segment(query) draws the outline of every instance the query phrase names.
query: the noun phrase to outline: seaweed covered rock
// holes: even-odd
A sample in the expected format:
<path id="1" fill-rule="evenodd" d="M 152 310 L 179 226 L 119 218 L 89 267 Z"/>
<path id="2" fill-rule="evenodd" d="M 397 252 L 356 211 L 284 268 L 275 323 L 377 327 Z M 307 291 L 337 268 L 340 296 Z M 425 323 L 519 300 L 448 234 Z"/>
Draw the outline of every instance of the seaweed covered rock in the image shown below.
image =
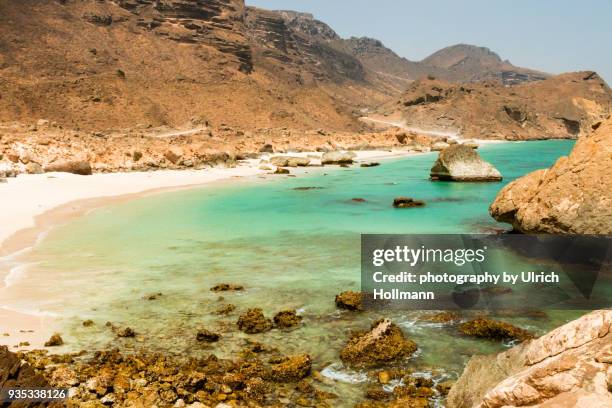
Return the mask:
<path id="1" fill-rule="evenodd" d="M 502 177 L 499 171 L 493 165 L 482 159 L 478 153 L 470 147 L 465 145 L 453 145 L 441 151 L 437 160 L 431 169 L 430 174 L 432 180 L 453 181 L 461 181 L 465 182 L 476 181 L 501 181 Z"/>
<path id="2" fill-rule="evenodd" d="M 459 325 L 459 331 L 463 334 L 475 337 L 499 340 L 510 339 L 520 340 L 521 341 L 533 338 L 533 336 L 530 332 L 502 321 L 483 318 L 479 318 L 463 323 Z"/>
<path id="3" fill-rule="evenodd" d="M 240 315 L 237 323 L 239 330 L 240 330 L 248 334 L 255 334 L 264 332 L 268 331 L 272 329 L 272 321 L 264 316 L 262 309 L 258 308 L 254 308 L 248 310 L 244 313 Z"/>
<path id="4" fill-rule="evenodd" d="M 55 347 L 60 346 L 64 344 L 62 337 L 57 333 L 54 333 L 50 338 L 44 345 L 46 347 Z"/>
<path id="5" fill-rule="evenodd" d="M 197 341 L 210 343 L 219 341 L 221 337 L 221 335 L 217 333 L 204 329 L 202 329 L 197 332 L 196 337 Z"/>
<path id="6" fill-rule="evenodd" d="M 341 293 L 335 297 L 335 303 L 338 308 L 343 309 L 354 311 L 362 310 L 362 302 L 363 298 L 361 292 L 347 291 Z"/>
<path id="7" fill-rule="evenodd" d="M 245 289 L 243 285 L 234 284 L 223 283 L 213 286 L 210 290 L 214 292 L 237 291 L 241 291 Z"/>
<path id="8" fill-rule="evenodd" d="M 399 197 L 395 198 L 393 203 L 393 207 L 398 208 L 406 208 L 421 207 L 425 206 L 425 202 L 408 197 Z"/>
<path id="9" fill-rule="evenodd" d="M 271 380 L 278 382 L 293 382 L 298 381 L 305 377 L 310 373 L 312 366 L 312 358 L 307 354 L 303 354 L 299 355 L 291 356 L 271 361 L 272 366 L 271 369 Z"/>
<path id="10" fill-rule="evenodd" d="M 274 316 L 273 320 L 276 327 L 281 328 L 290 328 L 298 325 L 302 322 L 302 317 L 297 315 L 296 310 L 286 310 L 278 313 Z"/>
<path id="11" fill-rule="evenodd" d="M 351 337 L 343 349 L 340 354 L 341 359 L 346 363 L 353 366 L 375 366 L 387 363 L 403 358 L 408 357 L 417 350 L 417 344 L 406 338 L 399 327 L 387 319 L 381 319 L 372 324 L 370 331 L 357 333 Z"/>

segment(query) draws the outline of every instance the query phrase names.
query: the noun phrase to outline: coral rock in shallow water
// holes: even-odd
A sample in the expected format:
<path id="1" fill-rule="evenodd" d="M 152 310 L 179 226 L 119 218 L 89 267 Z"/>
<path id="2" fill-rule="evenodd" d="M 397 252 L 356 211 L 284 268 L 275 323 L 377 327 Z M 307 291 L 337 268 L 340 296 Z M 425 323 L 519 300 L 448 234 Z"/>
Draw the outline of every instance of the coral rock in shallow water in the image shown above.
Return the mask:
<path id="1" fill-rule="evenodd" d="M 492 217 L 501 222 L 512 224 L 515 229 L 524 233 L 583 234 L 612 234 L 612 179 L 609 175 L 612 168 L 612 118 L 601 125 L 591 134 L 580 138 L 569 156 L 560 158 L 550 169 L 536 171 L 514 181 L 501 190 L 489 210 Z"/>
<path id="2" fill-rule="evenodd" d="M 215 333 L 205 329 L 201 329 L 203 330 L 198 331 L 196 335 L 196 337 L 197 341 L 206 342 L 210 343 L 219 341 L 221 335 L 217 333 Z"/>
<path id="3" fill-rule="evenodd" d="M 502 177 L 499 171 L 492 165 L 481 158 L 479 154 L 470 147 L 465 145 L 454 145 L 439 152 L 439 157 L 431 169 L 430 175 L 433 180 L 452 181 L 462 181 L 466 182 L 475 181 L 501 181 Z"/>
<path id="4" fill-rule="evenodd" d="M 353 311 L 357 311 L 362 310 L 362 301 L 363 297 L 361 292 L 346 291 L 336 295 L 335 299 L 336 307 Z"/>
<path id="5" fill-rule="evenodd" d="M 272 321 L 264 316 L 262 309 L 258 308 L 253 308 L 255 309 L 250 309 L 246 312 L 240 315 L 239 319 L 237 323 L 239 329 L 244 332 L 248 334 L 253 334 L 260 333 L 268 331 L 272 329 Z"/>
<path id="6" fill-rule="evenodd" d="M 460 332 L 466 335 L 475 337 L 500 340 L 507 339 L 514 339 L 522 341 L 527 339 L 534 338 L 532 334 L 525 330 L 517 327 L 505 322 L 482 318 L 476 319 L 461 324 L 459 327 Z"/>
<path id="7" fill-rule="evenodd" d="M 57 334 L 53 334 L 47 342 L 45 342 L 44 346 L 47 347 L 51 347 L 60 346 L 64 344 L 62 337 L 59 334 L 55 333 Z"/>
<path id="8" fill-rule="evenodd" d="M 425 201 L 415 200 L 413 198 L 405 197 L 399 197 L 394 199 L 393 206 L 396 208 L 406 208 L 421 207 L 425 206 Z"/>
<path id="9" fill-rule="evenodd" d="M 277 313 L 274 317 L 274 323 L 276 327 L 281 328 L 288 328 L 296 326 L 300 324 L 302 320 L 302 317 L 297 315 L 295 310 L 287 310 Z"/>
<path id="10" fill-rule="evenodd" d="M 272 371 L 271 376 L 273 381 L 282 382 L 289 382 L 298 381 L 305 377 L 309 374 L 312 367 L 312 362 L 311 357 L 307 354 L 303 354 L 301 355 L 287 357 L 272 365 Z"/>
<path id="11" fill-rule="evenodd" d="M 387 319 L 382 319 L 375 322 L 371 327 L 370 331 L 366 332 L 358 333 L 350 339 L 341 352 L 340 357 L 346 363 L 353 366 L 375 366 L 394 361 L 403 358 L 408 357 L 417 350 L 417 344 L 406 338 L 400 328 Z"/>

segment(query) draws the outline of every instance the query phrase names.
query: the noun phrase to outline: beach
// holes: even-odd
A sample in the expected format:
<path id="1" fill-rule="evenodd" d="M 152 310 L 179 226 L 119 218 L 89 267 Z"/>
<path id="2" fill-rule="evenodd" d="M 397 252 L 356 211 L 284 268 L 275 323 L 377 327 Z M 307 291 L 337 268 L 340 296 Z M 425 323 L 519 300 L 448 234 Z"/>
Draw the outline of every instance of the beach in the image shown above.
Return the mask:
<path id="1" fill-rule="evenodd" d="M 162 170 L 151 172 L 109 173 L 97 173 L 90 176 L 83 176 L 66 173 L 49 173 L 33 175 L 20 175 L 0 184 L 0 195 L 3 199 L 0 214 L 0 293 L 5 290 L 13 275 L 20 272 L 20 265 L 14 261 L 14 257 L 22 255 L 43 239 L 52 227 L 63 224 L 96 208 L 149 195 L 180 189 L 197 187 L 220 182 L 233 182 L 250 179 L 283 177 L 261 169 L 259 158 L 242 161 L 236 168 L 215 167 L 199 170 Z M 54 315 L 33 310 L 26 313 L 9 309 L 0 303 L 0 345 L 7 345 L 16 350 L 40 349 L 54 331 Z M 356 163 L 412 156 L 422 154 L 404 150 L 374 151 L 356 151 Z M 323 169 L 323 167 L 301 167 L 290 169 L 294 176 Z M 291 156 L 321 156 L 315 152 L 288 153 Z M 263 155 L 265 161 L 269 156 Z"/>

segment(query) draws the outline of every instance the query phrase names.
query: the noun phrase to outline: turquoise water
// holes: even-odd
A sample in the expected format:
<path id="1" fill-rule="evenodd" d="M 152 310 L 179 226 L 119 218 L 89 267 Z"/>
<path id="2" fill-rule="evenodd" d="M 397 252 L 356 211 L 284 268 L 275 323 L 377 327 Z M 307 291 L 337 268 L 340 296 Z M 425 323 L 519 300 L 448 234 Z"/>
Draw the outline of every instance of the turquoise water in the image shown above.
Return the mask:
<path id="1" fill-rule="evenodd" d="M 23 279 L 16 283 L 16 293 L 31 293 L 37 302 L 21 297 L 2 300 L 15 307 L 39 309 L 61 315 L 67 350 L 94 349 L 110 344 L 128 349 L 145 347 L 183 355 L 213 352 L 226 357 L 244 347 L 244 338 L 253 338 L 287 353 L 310 352 L 315 359 L 315 366 L 331 378 L 353 374 L 339 366 L 338 354 L 351 329 L 364 328 L 378 316 L 374 311 L 356 315 L 335 310 L 334 296 L 341 291 L 360 288 L 360 233 L 460 233 L 489 232 L 508 228 L 491 220 L 487 208 L 499 190 L 510 181 L 529 172 L 549 166 L 572 149 L 573 141 L 539 141 L 490 145 L 480 148 L 481 156 L 495 165 L 505 177 L 503 183 L 452 183 L 432 182 L 427 178 L 436 154 L 382 162 L 381 167 L 314 170 L 305 176 L 220 185 L 157 195 L 99 209 L 51 232 L 47 238 L 28 255 L 29 267 Z M 440 379 L 457 375 L 471 354 L 502 350 L 506 345 L 460 337 L 454 327 L 419 322 L 420 312 L 394 312 L 389 314 L 420 347 L 419 355 L 408 363 L 413 369 L 428 372 Z M 286 308 L 298 309 L 305 319 L 302 328 L 289 332 L 274 331 L 249 337 L 234 329 L 239 311 L 255 306 L 262 308 L 268 317 Z M 540 333 L 576 316 L 569 311 L 538 319 L 516 317 L 505 319 Z M 224 332 L 223 340 L 214 346 L 204 346 L 195 342 L 195 329 L 203 327 Z M 139 334 L 138 340 L 116 340 L 104 325 L 105 321 L 134 328 Z M 397 210 L 390 205 L 396 196 L 408 196 L 428 202 L 425 208 Z M 360 400 L 359 385 L 338 382 L 328 387 L 336 393 Z M 215 294 L 208 289 L 221 281 L 245 285 L 245 292 Z M 212 313 L 225 303 L 235 304 L 238 310 L 225 318 Z M 163 292 L 157 301 L 142 300 L 144 294 Z M 80 324 L 84 319 L 93 319 L 97 326 L 87 329 Z M 353 202 L 353 197 L 367 200 L 362 203 Z"/>

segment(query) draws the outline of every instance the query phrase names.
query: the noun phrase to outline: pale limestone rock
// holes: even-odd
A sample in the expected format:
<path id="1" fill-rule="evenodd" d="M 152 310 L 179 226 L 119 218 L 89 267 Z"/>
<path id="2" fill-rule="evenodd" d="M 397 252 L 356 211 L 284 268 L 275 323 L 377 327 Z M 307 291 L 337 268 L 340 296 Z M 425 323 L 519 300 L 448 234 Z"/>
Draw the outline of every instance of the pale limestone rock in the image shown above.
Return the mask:
<path id="1" fill-rule="evenodd" d="M 476 356 L 471 359 L 458 382 L 450 391 L 447 401 L 448 408 L 506 408 L 528 406 L 532 408 L 557 407 L 612 407 L 612 401 L 610 377 L 611 368 L 608 362 L 612 348 L 612 310 L 603 310 L 593 312 L 554 330 L 536 340 L 525 342 L 497 356 Z"/>
<path id="2" fill-rule="evenodd" d="M 491 164 L 482 159 L 478 153 L 473 149 L 465 145 L 453 145 L 440 152 L 437 160 L 432 167 L 430 172 L 431 178 L 435 180 L 452 181 L 500 181 L 502 177 L 499 171 Z"/>
<path id="3" fill-rule="evenodd" d="M 612 234 L 612 179 L 609 175 L 612 168 L 612 120 L 609 119 L 590 135 L 581 137 L 569 156 L 560 158 L 550 169 L 533 172 L 507 185 L 498 195 L 490 207 L 489 212 L 496 220 L 512 224 L 516 230 L 526 233 L 600 234 Z"/>

